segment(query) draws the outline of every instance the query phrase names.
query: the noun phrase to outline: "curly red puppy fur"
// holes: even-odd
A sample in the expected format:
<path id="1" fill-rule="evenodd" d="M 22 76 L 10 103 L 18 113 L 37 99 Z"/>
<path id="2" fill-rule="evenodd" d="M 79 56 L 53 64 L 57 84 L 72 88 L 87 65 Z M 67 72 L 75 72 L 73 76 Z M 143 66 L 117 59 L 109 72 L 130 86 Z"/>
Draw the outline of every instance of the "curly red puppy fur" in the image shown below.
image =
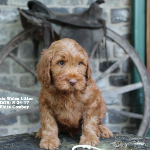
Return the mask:
<path id="1" fill-rule="evenodd" d="M 79 132 L 83 132 L 80 138 L 80 144 L 96 146 L 99 142 L 100 137 L 108 138 L 113 136 L 112 132 L 108 128 L 102 124 L 102 119 L 106 113 L 106 106 L 101 94 L 99 90 L 92 77 L 91 69 L 89 65 L 89 61 L 88 56 L 84 49 L 75 41 L 71 39 L 66 38 L 61 40 L 54 42 L 48 49 L 43 51 L 41 58 L 37 66 L 38 80 L 42 83 L 42 88 L 40 92 L 39 101 L 39 106 L 41 114 L 41 127 L 37 133 L 35 138 L 41 138 L 40 145 L 41 148 L 50 149 L 56 149 L 60 146 L 60 141 L 58 137 L 58 132 L 68 132 L 72 135 Z"/>

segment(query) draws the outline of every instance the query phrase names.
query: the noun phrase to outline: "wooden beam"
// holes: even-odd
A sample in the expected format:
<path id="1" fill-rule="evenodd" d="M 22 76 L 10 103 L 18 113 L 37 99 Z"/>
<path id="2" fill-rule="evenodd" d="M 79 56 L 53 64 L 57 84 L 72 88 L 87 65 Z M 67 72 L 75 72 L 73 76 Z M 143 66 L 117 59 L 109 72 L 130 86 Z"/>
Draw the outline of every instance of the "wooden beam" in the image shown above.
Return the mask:
<path id="1" fill-rule="evenodd" d="M 95 46 L 94 44 L 93 48 L 91 52 L 90 59 L 94 58 L 94 55 L 98 47 L 99 43 L 95 43 Z"/>
<path id="2" fill-rule="evenodd" d="M 146 34 L 147 38 L 147 44 L 146 42 L 147 46 L 146 44 L 147 54 L 147 68 L 149 76 L 150 78 L 150 0 L 147 0 L 147 31 L 146 29 L 147 36 Z"/>

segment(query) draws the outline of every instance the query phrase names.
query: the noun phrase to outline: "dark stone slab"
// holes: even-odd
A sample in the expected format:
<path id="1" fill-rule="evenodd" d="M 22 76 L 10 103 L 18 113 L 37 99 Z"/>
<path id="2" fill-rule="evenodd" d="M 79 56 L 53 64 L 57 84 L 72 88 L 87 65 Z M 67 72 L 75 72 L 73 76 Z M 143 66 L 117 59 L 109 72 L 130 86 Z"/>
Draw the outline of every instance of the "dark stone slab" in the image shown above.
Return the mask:
<path id="1" fill-rule="evenodd" d="M 61 5 L 80 5 L 84 4 L 84 0 L 56 0 L 56 4 Z"/>
<path id="2" fill-rule="evenodd" d="M 5 86 L 16 87 L 17 79 L 15 76 L 1 76 L 0 79 L 0 84 Z"/>
<path id="3" fill-rule="evenodd" d="M 102 137 L 97 148 L 109 150 L 149 150 L 150 148 L 150 138 L 144 138 L 135 136 L 131 134 L 120 134 L 114 133 L 114 138 L 104 139 Z M 3 150 L 34 150 L 43 150 L 39 147 L 40 139 L 35 139 L 35 133 L 31 134 L 23 134 L 13 135 L 2 137 L 0 137 L 0 149 Z M 61 141 L 61 145 L 59 148 L 59 150 L 71 150 L 73 146 L 78 145 L 79 143 L 80 138 L 78 134 L 78 136 L 70 137 L 70 135 L 68 134 L 60 134 L 59 137 Z"/>
<path id="4" fill-rule="evenodd" d="M 33 45 L 34 47 L 33 43 L 22 43 L 20 46 L 20 57 L 22 58 L 26 58 L 26 59 L 30 58 L 34 58 L 34 49 Z"/>
<path id="5" fill-rule="evenodd" d="M 69 12 L 66 8 L 62 8 L 52 7 L 54 8 L 50 8 L 50 10 L 57 12 L 68 14 Z"/>
<path id="6" fill-rule="evenodd" d="M 88 0 L 87 6 L 88 5 L 90 5 L 96 1 L 97 0 Z"/>
<path id="7" fill-rule="evenodd" d="M 6 99 L 8 97 L 9 93 L 10 92 L 2 90 L 1 89 L 0 94 L 1 99 L 2 97 Z"/>
<path id="8" fill-rule="evenodd" d="M 5 27 L 3 26 L 0 27 L 0 42 L 5 43 L 8 41 L 7 30 L 6 26 Z M 1 22 L 1 18 L 0 18 L 0 21 L 2 24 L 3 22 Z M 1 16 L 0 16 L 1 17 Z"/>
<path id="9" fill-rule="evenodd" d="M 10 5 L 14 6 L 18 6 L 16 7 L 21 6 L 27 6 L 27 2 L 31 0 L 11 0 L 10 3 Z M 39 1 L 45 5 L 48 6 L 46 5 L 51 5 L 55 4 L 55 1 L 57 0 L 37 0 Z"/>
<path id="10" fill-rule="evenodd" d="M 114 113 L 109 113 L 108 115 L 109 119 L 109 123 L 113 124 L 124 123 L 127 121 L 127 117 L 119 115 L 113 114 Z"/>
<path id="11" fill-rule="evenodd" d="M 47 6 L 47 5 L 51 5 L 55 4 L 55 0 L 39 0 L 40 2 Z"/>
<path id="12" fill-rule="evenodd" d="M 102 119 L 102 123 L 105 124 L 106 124 L 106 116 Z"/>
<path id="13" fill-rule="evenodd" d="M 19 63 L 13 60 L 12 63 L 12 72 L 15 74 L 19 73 L 23 73 L 28 72 L 27 70 L 22 67 Z M 24 62 L 25 64 L 26 65 L 30 68 L 34 70 L 35 70 L 35 64 L 33 60 L 23 61 L 22 59 L 23 64 Z"/>
<path id="14" fill-rule="evenodd" d="M 13 23 L 17 21 L 19 21 L 20 17 L 19 19 L 19 13 L 17 9 L 17 8 L 10 7 L 4 8 L 6 7 L 2 8 L 4 7 L 0 8 L 0 21 L 2 25 L 3 23 L 3 25 L 7 23 Z M 11 30 L 12 26 L 11 28 L 7 27 L 10 28 L 7 30 Z M 4 28 L 7 28 L 5 25 Z M 18 30 L 17 28 L 16 30 Z"/>
<path id="15" fill-rule="evenodd" d="M 24 30 L 22 29 L 22 26 L 19 26 L 19 25 L 13 26 L 9 29 L 10 39 L 12 39 Z M 14 22 L 17 21 L 17 20 L 14 20 Z M 14 18 L 17 19 L 17 18 Z M 19 20 L 20 18 L 18 20 Z M 17 16 L 16 16 L 17 17 Z M 18 17 L 19 17 L 19 16 Z M 13 21 L 13 20 L 12 21 Z"/>
<path id="16" fill-rule="evenodd" d="M 39 122 L 40 118 L 40 113 L 39 112 L 35 112 L 30 114 L 24 115 L 22 115 L 21 119 L 20 117 L 21 124 L 26 124 L 27 125 L 31 123 L 35 123 Z"/>
<path id="17" fill-rule="evenodd" d="M 4 45 L 0 45 L 0 52 L 1 50 L 2 49 Z"/>
<path id="18" fill-rule="evenodd" d="M 122 133 L 123 133 L 136 134 L 137 132 L 137 128 L 133 127 L 125 127 L 123 128 L 122 129 Z"/>
<path id="19" fill-rule="evenodd" d="M 0 5 L 7 5 L 8 1 L 7 3 L 7 0 L 0 0 Z"/>
<path id="20" fill-rule="evenodd" d="M 108 127 L 112 132 L 119 133 L 120 131 L 120 127 L 117 125 L 113 126 L 115 125 L 111 126 L 108 126 Z"/>
<path id="21" fill-rule="evenodd" d="M 132 66 L 131 68 L 132 64 L 131 60 L 128 61 L 124 62 L 123 65 L 123 72 L 128 73 L 130 73 L 131 71 Z"/>
<path id="22" fill-rule="evenodd" d="M 136 120 L 138 119 L 134 118 L 130 118 L 129 121 L 131 124 L 136 124 L 137 127 Z M 132 112 L 131 110 L 130 112 Z"/>
<path id="23" fill-rule="evenodd" d="M 123 38 L 130 41 L 132 39 L 132 35 L 130 34 L 126 34 L 121 36 L 123 37 Z"/>
<path id="24" fill-rule="evenodd" d="M 26 75 L 24 75 L 20 77 L 20 86 L 23 87 L 30 87 L 34 85 L 35 85 L 35 77 Z"/>
<path id="25" fill-rule="evenodd" d="M 16 48 L 11 52 L 16 56 L 18 55 L 18 48 Z"/>
<path id="26" fill-rule="evenodd" d="M 30 0 L 11 0 L 10 3 L 10 5 L 19 6 L 27 6 L 27 2 Z"/>
<path id="27" fill-rule="evenodd" d="M 132 25 L 130 24 L 124 24 L 126 25 L 122 25 L 120 28 L 121 31 L 125 33 L 131 33 L 132 31 L 132 27 L 131 29 Z"/>
<path id="28" fill-rule="evenodd" d="M 5 119 L 0 121 L 0 126 L 3 125 L 1 126 L 6 125 L 11 125 L 15 123 L 17 123 L 17 117 L 13 117 L 11 118 Z M 4 115 L 1 111 L 0 114 L 0 116 L 6 115 L 5 114 Z"/>
<path id="29" fill-rule="evenodd" d="M 103 97 L 105 101 L 106 105 L 115 105 L 113 104 L 118 105 L 120 104 L 120 95 L 114 94 L 104 94 Z"/>
<path id="30" fill-rule="evenodd" d="M 108 61 L 108 65 L 107 67 L 107 62 L 106 61 L 101 63 L 100 64 L 99 69 L 102 73 L 103 72 L 116 62 L 117 61 Z M 120 68 L 118 67 L 111 73 L 118 73 L 120 70 Z"/>
<path id="31" fill-rule="evenodd" d="M 120 75 L 122 76 L 110 76 L 109 79 L 110 85 L 115 86 L 122 86 L 127 85 L 129 80 L 128 76 Z"/>
<path id="32" fill-rule="evenodd" d="M 129 15 L 130 17 L 130 13 L 128 8 L 123 8 L 119 9 L 111 9 L 111 23 L 115 23 L 128 22 L 130 18 Z"/>
<path id="33" fill-rule="evenodd" d="M 131 5 L 132 4 L 132 0 L 123 0 L 123 4 L 126 5 Z"/>
<path id="34" fill-rule="evenodd" d="M 131 102 L 132 98 L 131 100 L 132 96 L 131 98 L 131 92 L 127 92 L 127 93 L 122 94 L 122 104 L 125 106 L 131 106 Z"/>
<path id="35" fill-rule="evenodd" d="M 0 66 L 0 73 L 10 73 L 10 64 L 9 60 L 7 60 L 5 59 Z"/>
<path id="36" fill-rule="evenodd" d="M 37 123 L 40 119 L 40 112 L 35 112 L 27 115 L 30 122 L 33 123 Z"/>
<path id="37" fill-rule="evenodd" d="M 87 8 L 81 7 L 77 7 L 73 9 L 73 13 L 83 12 L 83 11 L 87 10 Z"/>

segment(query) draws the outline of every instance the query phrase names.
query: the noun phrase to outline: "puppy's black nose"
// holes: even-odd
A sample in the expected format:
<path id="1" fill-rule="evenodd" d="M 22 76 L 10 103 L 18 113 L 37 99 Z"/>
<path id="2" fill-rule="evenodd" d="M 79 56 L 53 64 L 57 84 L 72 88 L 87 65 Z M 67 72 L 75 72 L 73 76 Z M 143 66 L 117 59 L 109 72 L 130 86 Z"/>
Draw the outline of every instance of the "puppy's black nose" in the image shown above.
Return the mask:
<path id="1" fill-rule="evenodd" d="M 77 80 L 74 79 L 70 79 L 69 82 L 71 86 L 73 86 L 77 84 Z"/>

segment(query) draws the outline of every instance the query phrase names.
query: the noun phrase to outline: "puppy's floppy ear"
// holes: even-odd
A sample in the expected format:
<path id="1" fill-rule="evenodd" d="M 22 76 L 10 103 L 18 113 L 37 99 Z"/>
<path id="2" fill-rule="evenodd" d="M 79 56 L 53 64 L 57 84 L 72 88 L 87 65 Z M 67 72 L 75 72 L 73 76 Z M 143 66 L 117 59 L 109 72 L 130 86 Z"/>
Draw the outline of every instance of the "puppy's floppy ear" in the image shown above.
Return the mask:
<path id="1" fill-rule="evenodd" d="M 104 100 L 101 94 L 100 96 L 101 101 L 100 108 L 100 115 L 99 116 L 101 119 L 105 117 L 107 110 L 107 108 Z"/>
<path id="2" fill-rule="evenodd" d="M 37 71 L 38 79 L 45 87 L 49 87 L 50 85 L 51 80 L 50 73 L 50 67 L 52 58 L 52 54 L 48 53 L 47 50 L 44 50 L 42 53 L 41 59 L 40 60 L 38 64 L 37 65 Z"/>
<path id="3" fill-rule="evenodd" d="M 89 58 L 88 60 L 86 73 L 87 81 L 87 85 L 88 85 L 92 77 L 92 73 L 89 63 Z"/>

